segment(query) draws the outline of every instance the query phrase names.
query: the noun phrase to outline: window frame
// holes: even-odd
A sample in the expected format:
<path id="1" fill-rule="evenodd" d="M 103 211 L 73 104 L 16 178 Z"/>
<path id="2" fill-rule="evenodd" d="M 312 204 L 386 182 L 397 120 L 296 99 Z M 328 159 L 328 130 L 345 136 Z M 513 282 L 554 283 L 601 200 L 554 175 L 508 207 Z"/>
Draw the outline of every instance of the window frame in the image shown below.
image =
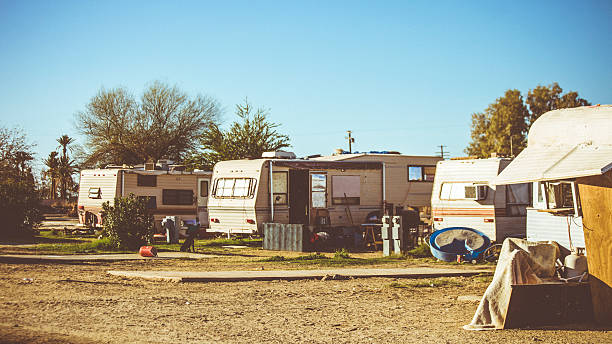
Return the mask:
<path id="1" fill-rule="evenodd" d="M 88 191 L 88 198 L 91 199 L 100 199 L 102 198 L 101 191 L 101 187 L 90 187 Z M 92 195 L 93 194 L 96 196 L 92 197 Z M 92 190 L 95 190 L 93 193 Z"/>
<path id="2" fill-rule="evenodd" d="M 162 205 L 188 206 L 192 206 L 195 204 L 194 195 L 194 191 L 191 189 L 162 189 Z M 189 192 L 191 196 L 191 203 L 188 204 L 184 202 L 180 202 L 181 198 L 181 193 L 186 193 Z M 175 197 L 177 200 L 177 202 L 171 202 L 167 199 L 172 197 Z M 176 193 L 176 196 L 171 196 L 170 193 Z"/>
<path id="3" fill-rule="evenodd" d="M 209 181 L 207 180 L 200 180 L 199 182 L 199 186 L 200 190 L 199 197 L 208 197 L 209 195 Z M 202 183 L 205 183 L 206 187 L 202 187 Z M 204 190 L 206 194 L 202 195 L 202 193 Z"/>
<path id="4" fill-rule="evenodd" d="M 146 198 L 147 200 L 147 209 L 157 209 L 157 205 L 156 196 L 150 196 L 145 195 L 141 196 L 137 196 L 138 199 Z"/>
<path id="5" fill-rule="evenodd" d="M 407 181 L 410 182 L 426 182 L 433 183 L 434 181 L 436 165 L 407 165 Z M 421 168 L 421 174 L 420 179 L 410 179 L 411 176 L 410 171 L 411 168 L 418 168 L 416 167 Z M 427 180 L 427 178 L 428 174 L 424 173 L 426 168 L 433 168 L 434 170 L 431 180 Z"/>
<path id="6" fill-rule="evenodd" d="M 361 187 L 361 175 L 332 175 L 331 180 L 332 198 L 331 196 L 332 201 L 332 205 L 360 205 Z M 353 177 L 353 178 L 357 177 L 358 182 L 359 196 L 357 197 L 353 196 L 341 197 L 334 197 L 335 188 L 335 184 L 334 179 L 337 178 L 341 178 L 344 177 Z"/>
<path id="7" fill-rule="evenodd" d="M 157 187 L 157 175 L 141 174 L 137 174 L 137 186 L 140 187 Z M 153 181 L 152 183 L 149 181 Z"/>
<path id="8" fill-rule="evenodd" d="M 576 182 L 572 180 L 562 180 L 560 181 L 542 181 L 540 187 L 543 188 L 544 194 L 544 201 L 545 209 L 550 210 L 556 210 L 560 212 L 564 209 L 568 209 L 569 208 L 573 209 L 574 216 L 577 217 L 582 215 L 580 200 L 578 189 Z M 555 206 L 551 208 L 550 187 L 551 185 L 554 189 L 555 186 L 564 186 L 567 185 L 570 187 L 569 191 L 571 192 L 572 206 L 570 207 L 566 206 L 565 202 L 562 207 L 558 205 L 555 198 Z"/>
<path id="9" fill-rule="evenodd" d="M 328 196 L 327 191 L 328 193 L 328 174 L 325 172 L 315 171 L 309 172 L 310 194 L 310 204 L 311 208 L 327 208 Z M 324 176 L 325 182 L 324 186 L 320 189 L 315 189 L 315 184 L 314 186 L 313 180 L 315 175 L 319 175 Z M 323 194 L 323 205 L 315 205 L 315 201 L 318 200 L 313 196 L 316 194 Z"/>
<path id="10" fill-rule="evenodd" d="M 456 201 L 468 200 L 475 201 L 482 201 L 488 199 L 488 191 L 489 187 L 487 185 L 470 182 L 458 182 L 451 181 L 447 182 L 442 182 L 440 186 L 440 190 L 438 196 L 439 200 Z M 452 193 L 453 195 L 452 185 L 461 185 L 463 188 L 463 198 L 451 198 Z M 474 197 L 466 197 L 466 191 L 465 193 L 467 187 L 474 188 Z M 449 190 L 447 198 L 443 198 L 444 185 L 451 185 L 451 189 Z M 484 192 L 481 191 L 484 190 Z"/>
<path id="11" fill-rule="evenodd" d="M 214 180 L 212 193 L 209 195 L 216 199 L 242 199 L 253 198 L 257 184 L 257 179 L 250 177 L 221 177 Z M 232 186 L 232 195 L 228 196 L 222 196 L 217 194 L 220 180 L 233 180 L 234 182 Z M 247 188 L 247 196 L 234 196 L 235 187 L 237 179 L 245 179 L 249 181 L 249 185 Z"/>
<path id="12" fill-rule="evenodd" d="M 285 181 L 285 192 L 274 192 L 276 191 L 274 187 L 272 188 L 273 194 L 274 205 L 288 205 L 289 183 L 289 175 L 288 171 L 273 171 L 272 174 L 272 186 L 274 182 L 274 176 L 277 175 L 284 175 Z"/>

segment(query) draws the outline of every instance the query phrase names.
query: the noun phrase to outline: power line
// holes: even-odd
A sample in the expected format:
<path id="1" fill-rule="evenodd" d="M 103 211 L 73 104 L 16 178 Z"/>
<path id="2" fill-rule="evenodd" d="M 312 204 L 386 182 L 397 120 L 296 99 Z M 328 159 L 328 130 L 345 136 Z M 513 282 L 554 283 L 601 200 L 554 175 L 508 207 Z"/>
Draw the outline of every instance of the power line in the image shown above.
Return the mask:
<path id="1" fill-rule="evenodd" d="M 442 159 L 447 159 L 449 155 L 450 152 L 443 150 L 448 147 L 444 145 L 439 145 L 440 151 L 438 152 L 438 156 L 444 158 Z"/>
<path id="2" fill-rule="evenodd" d="M 349 136 L 344 138 L 347 139 L 348 139 L 349 153 L 352 153 L 352 143 L 356 142 L 355 141 L 355 139 L 351 136 L 352 132 L 351 130 L 347 130 L 348 135 Z"/>

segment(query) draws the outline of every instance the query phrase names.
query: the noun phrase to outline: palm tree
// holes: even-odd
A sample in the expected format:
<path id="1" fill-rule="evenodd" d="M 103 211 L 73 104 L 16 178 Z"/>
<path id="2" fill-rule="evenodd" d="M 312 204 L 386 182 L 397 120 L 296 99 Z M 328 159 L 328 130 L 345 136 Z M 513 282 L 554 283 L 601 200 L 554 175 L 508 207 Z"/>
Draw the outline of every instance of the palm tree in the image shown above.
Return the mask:
<path id="1" fill-rule="evenodd" d="M 74 161 L 64 156 L 60 156 L 58 163 L 58 177 L 60 182 L 60 186 L 61 198 L 67 199 L 67 191 L 69 187 L 71 187 L 74 182 L 71 176 L 77 172 L 77 167 Z"/>
<path id="2" fill-rule="evenodd" d="M 72 151 L 72 147 L 67 147 L 74 142 L 74 139 L 65 134 L 56 139 L 59 144 L 58 148 L 62 148 L 62 154 L 59 159 L 58 170 L 58 176 L 60 183 L 60 190 L 61 198 L 67 199 L 67 192 L 68 188 L 71 188 L 73 183 L 72 176 L 77 171 L 77 167 L 74 160 L 69 159 L 67 152 L 68 148 Z"/>
<path id="3" fill-rule="evenodd" d="M 47 171 L 43 172 L 46 178 L 50 178 L 49 179 L 51 183 L 50 190 L 50 195 L 49 195 L 51 199 L 55 199 L 56 195 L 57 184 L 56 183 L 58 179 L 59 175 L 59 168 L 58 151 L 52 151 L 49 155 L 44 161 L 44 164 L 48 167 Z"/>
<path id="4" fill-rule="evenodd" d="M 59 144 L 58 148 L 62 147 L 62 157 L 68 158 L 67 157 L 67 151 L 68 145 L 69 145 L 74 142 L 74 139 L 69 137 L 69 136 L 65 134 L 56 140 Z M 71 152 L 72 151 L 72 147 L 70 147 Z"/>

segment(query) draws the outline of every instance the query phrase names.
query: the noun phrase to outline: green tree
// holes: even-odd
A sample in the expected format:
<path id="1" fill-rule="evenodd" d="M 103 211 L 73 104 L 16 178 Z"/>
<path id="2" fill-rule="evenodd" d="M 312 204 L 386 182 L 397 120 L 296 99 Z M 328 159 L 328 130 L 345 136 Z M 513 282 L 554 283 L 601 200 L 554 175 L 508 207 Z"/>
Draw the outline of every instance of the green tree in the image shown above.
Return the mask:
<path id="1" fill-rule="evenodd" d="M 72 150 L 72 146 L 68 147 L 74 142 L 74 139 L 69 137 L 69 136 L 65 134 L 56 139 L 59 144 L 58 148 L 62 148 L 62 154 L 57 162 L 56 171 L 57 178 L 60 183 L 60 192 L 61 198 L 66 199 L 68 198 L 68 190 L 73 190 L 74 181 L 71 177 L 78 171 L 76 164 L 73 160 L 69 158 L 68 153 L 68 149 Z"/>
<path id="2" fill-rule="evenodd" d="M 236 114 L 240 119 L 233 122 L 228 131 L 223 131 L 216 123 L 209 125 L 200 138 L 202 151 L 194 154 L 185 161 L 189 168 L 197 168 L 211 170 L 215 163 L 226 160 L 261 157 L 262 152 L 273 151 L 289 147 L 289 137 L 276 131 L 280 124 L 268 121 L 269 110 L 262 108 L 254 109 L 246 98 L 244 104 L 236 104 Z"/>
<path id="3" fill-rule="evenodd" d="M 56 197 L 57 186 L 57 182 L 59 178 L 59 165 L 58 152 L 52 151 L 49 155 L 43 162 L 47 169 L 43 173 L 44 177 L 49 180 L 49 199 L 55 199 Z"/>
<path id="4" fill-rule="evenodd" d="M 505 156 L 515 156 L 527 146 L 527 135 L 529 128 L 534 121 L 545 112 L 556 109 L 590 105 L 589 102 L 579 97 L 577 92 L 569 92 L 562 95 L 563 90 L 556 82 L 548 86 L 539 86 L 529 91 L 526 100 L 517 89 L 507 90 L 504 95 L 491 104 L 482 112 L 472 114 L 471 135 L 471 141 L 465 151 L 469 155 L 485 158 L 495 153 Z"/>
<path id="5" fill-rule="evenodd" d="M 103 203 L 102 221 L 104 230 L 104 235 L 110 238 L 111 244 L 116 248 L 121 248 L 133 250 L 147 243 L 151 242 L 154 228 L 154 219 L 147 207 L 148 202 L 146 198 L 138 198 L 133 193 L 126 197 L 115 197 L 113 206 L 108 202 Z"/>
<path id="6" fill-rule="evenodd" d="M 58 161 L 57 172 L 58 177 L 60 184 L 60 194 L 62 199 L 68 199 L 68 190 L 73 190 L 74 179 L 73 181 L 72 176 L 78 171 L 75 162 L 66 156 L 61 156 Z"/>
<path id="7" fill-rule="evenodd" d="M 112 164 L 135 164 L 167 158 L 179 161 L 183 158 L 186 152 L 196 148 L 198 139 L 203 130 L 217 121 L 220 106 L 214 99 L 198 95 L 193 99 L 175 86 L 171 87 L 164 83 L 156 81 L 147 87 L 138 101 L 124 88 L 117 88 L 109 90 L 102 89 L 92 98 L 84 111 L 76 114 L 76 129 L 86 137 L 87 156 L 84 165 L 89 166 Z"/>
<path id="8" fill-rule="evenodd" d="M 4 223 L 0 227 L 0 233 L 10 235 L 21 234 L 23 230 L 31 228 L 39 224 L 41 220 L 39 197 L 30 163 L 33 159 L 32 145 L 28 143 L 24 134 L 19 130 L 0 127 L 0 217 Z"/>
<path id="9" fill-rule="evenodd" d="M 526 100 L 530 113 L 528 120 L 529 126 L 544 113 L 552 110 L 564 108 L 570 108 L 591 105 L 588 101 L 582 98 L 580 98 L 577 92 L 571 91 L 563 95 L 562 96 L 563 89 L 555 82 L 548 86 L 539 85 L 535 88 L 529 91 Z"/>

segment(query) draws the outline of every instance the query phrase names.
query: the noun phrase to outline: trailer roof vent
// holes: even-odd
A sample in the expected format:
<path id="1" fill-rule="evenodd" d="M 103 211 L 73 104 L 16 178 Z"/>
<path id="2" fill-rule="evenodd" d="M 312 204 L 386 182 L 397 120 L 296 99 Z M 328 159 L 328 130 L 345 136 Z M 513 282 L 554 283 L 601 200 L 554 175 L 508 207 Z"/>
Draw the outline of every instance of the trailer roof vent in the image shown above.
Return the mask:
<path id="1" fill-rule="evenodd" d="M 266 152 L 262 153 L 262 158 L 268 158 L 287 159 L 297 159 L 295 154 L 296 153 L 279 150 L 278 151 L 274 151 Z"/>

